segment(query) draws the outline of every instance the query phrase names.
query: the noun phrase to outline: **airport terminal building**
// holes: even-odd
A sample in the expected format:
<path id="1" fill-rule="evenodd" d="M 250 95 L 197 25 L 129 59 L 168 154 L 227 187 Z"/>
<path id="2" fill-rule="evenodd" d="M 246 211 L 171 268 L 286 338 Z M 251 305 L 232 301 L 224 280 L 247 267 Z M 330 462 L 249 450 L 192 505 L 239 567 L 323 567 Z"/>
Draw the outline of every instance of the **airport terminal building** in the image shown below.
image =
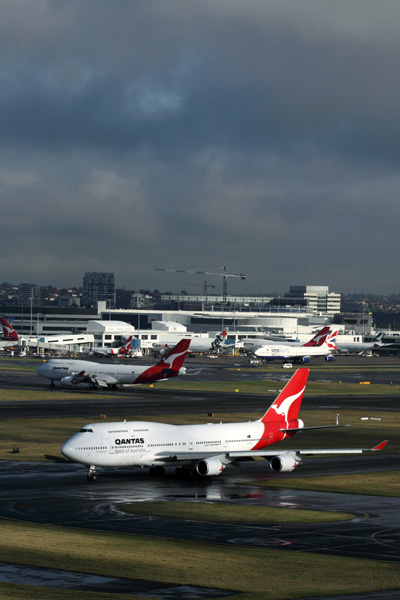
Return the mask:
<path id="1" fill-rule="evenodd" d="M 78 352 L 90 346 L 114 347 L 133 334 L 136 346 L 147 352 L 154 344 L 163 343 L 166 339 L 173 341 L 183 335 L 188 336 L 213 337 L 225 328 L 228 328 L 228 342 L 233 345 L 245 337 L 264 337 L 268 335 L 303 340 L 325 326 L 335 324 L 335 329 L 342 331 L 346 330 L 346 320 L 344 316 L 339 323 L 338 317 L 325 313 L 307 311 L 298 307 L 287 306 L 266 312 L 261 311 L 220 309 L 210 310 L 193 310 L 129 309 L 108 309 L 104 302 L 99 302 L 96 309 L 54 309 L 47 314 L 43 308 L 32 310 L 29 314 L 16 314 L 10 311 L 4 313 L 6 318 L 13 319 L 13 326 L 29 347 L 37 347 L 39 351 L 57 349 L 64 352 Z M 360 334 L 369 334 L 374 328 L 369 319 L 364 320 L 359 317 L 354 318 L 347 325 Z"/>

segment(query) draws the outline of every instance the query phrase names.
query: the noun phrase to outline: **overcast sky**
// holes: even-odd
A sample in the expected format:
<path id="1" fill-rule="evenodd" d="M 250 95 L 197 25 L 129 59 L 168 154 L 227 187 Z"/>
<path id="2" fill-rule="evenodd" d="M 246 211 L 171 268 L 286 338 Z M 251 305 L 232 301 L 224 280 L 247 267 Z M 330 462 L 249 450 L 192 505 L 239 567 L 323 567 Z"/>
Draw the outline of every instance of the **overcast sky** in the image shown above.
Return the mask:
<path id="1" fill-rule="evenodd" d="M 290 285 L 328 285 L 333 292 L 399 293 L 398 268 L 400 257 L 400 1 L 391 0 L 171 0 L 0 0 L 0 282 L 80 287 L 86 271 L 111 271 L 118 287 L 201 292 L 204 276 L 156 272 L 154 268 L 214 270 L 225 265 L 231 272 L 246 273 L 246 281 L 229 278 L 229 293 L 251 294 L 288 291 Z M 221 279 L 208 275 L 207 282 L 221 292 Z"/>

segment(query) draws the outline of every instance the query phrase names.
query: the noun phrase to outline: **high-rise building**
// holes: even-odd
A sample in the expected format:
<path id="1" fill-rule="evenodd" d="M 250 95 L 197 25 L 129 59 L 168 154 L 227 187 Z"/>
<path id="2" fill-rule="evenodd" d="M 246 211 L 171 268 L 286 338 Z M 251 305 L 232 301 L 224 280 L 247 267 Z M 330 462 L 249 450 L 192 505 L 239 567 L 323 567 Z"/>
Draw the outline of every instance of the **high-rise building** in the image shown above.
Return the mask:
<path id="1" fill-rule="evenodd" d="M 114 274 L 112 273 L 88 272 L 90 273 L 85 273 L 83 280 L 83 296 L 82 298 L 84 306 L 96 306 L 98 301 L 105 301 L 107 308 L 115 308 L 115 285 Z"/>
<path id="2" fill-rule="evenodd" d="M 311 311 L 316 313 L 337 314 L 341 312 L 341 295 L 338 293 L 329 292 L 329 286 L 306 286 L 290 286 L 290 292 L 284 294 L 284 297 L 287 302 L 296 306 L 296 304 L 306 306 Z"/>
<path id="3" fill-rule="evenodd" d="M 21 283 L 18 287 L 18 302 L 19 306 L 38 306 L 40 302 L 40 287 L 34 284 L 25 283 Z"/>

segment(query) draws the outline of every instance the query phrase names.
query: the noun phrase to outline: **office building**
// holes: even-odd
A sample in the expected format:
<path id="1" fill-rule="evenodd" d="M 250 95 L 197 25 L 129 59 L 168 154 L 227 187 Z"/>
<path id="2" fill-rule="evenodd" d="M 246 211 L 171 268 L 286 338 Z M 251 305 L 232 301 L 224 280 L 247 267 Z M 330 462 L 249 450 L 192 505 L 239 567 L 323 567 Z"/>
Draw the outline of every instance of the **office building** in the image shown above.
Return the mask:
<path id="1" fill-rule="evenodd" d="M 114 274 L 112 273 L 88 272 L 90 273 L 85 273 L 83 280 L 83 295 L 82 300 L 83 306 L 89 307 L 91 306 L 96 307 L 98 302 L 106 302 L 106 308 L 115 308 L 115 285 Z"/>

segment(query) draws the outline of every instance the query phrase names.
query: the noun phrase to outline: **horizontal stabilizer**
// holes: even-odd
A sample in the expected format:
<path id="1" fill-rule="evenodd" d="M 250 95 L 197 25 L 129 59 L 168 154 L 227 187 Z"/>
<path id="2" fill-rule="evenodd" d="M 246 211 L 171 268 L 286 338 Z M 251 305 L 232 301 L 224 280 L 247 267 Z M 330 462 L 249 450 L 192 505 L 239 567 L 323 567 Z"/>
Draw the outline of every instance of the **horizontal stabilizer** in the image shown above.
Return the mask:
<path id="1" fill-rule="evenodd" d="M 345 427 L 350 426 L 349 424 L 345 424 L 341 425 L 337 424 L 331 424 L 333 425 L 317 426 L 312 426 L 297 428 L 291 428 L 283 429 L 285 428 L 280 429 L 281 432 L 288 433 L 292 432 L 293 433 L 308 430 L 321 429 L 330 428 Z"/>

